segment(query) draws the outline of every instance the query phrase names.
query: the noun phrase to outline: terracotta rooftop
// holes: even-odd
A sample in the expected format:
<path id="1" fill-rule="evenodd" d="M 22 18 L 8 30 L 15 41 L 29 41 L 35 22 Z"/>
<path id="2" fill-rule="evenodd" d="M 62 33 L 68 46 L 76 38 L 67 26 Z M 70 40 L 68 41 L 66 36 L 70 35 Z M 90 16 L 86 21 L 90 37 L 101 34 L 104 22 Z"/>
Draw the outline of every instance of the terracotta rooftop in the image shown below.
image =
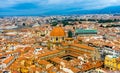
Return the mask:
<path id="1" fill-rule="evenodd" d="M 41 54 L 39 54 L 39 57 L 43 57 L 51 54 L 55 54 L 59 52 L 59 50 L 56 50 L 48 52 Z"/>
<path id="2" fill-rule="evenodd" d="M 3 61 L 3 63 L 7 64 L 12 60 L 15 58 L 12 56 L 10 56 L 10 57 Z"/>
<path id="3" fill-rule="evenodd" d="M 79 47 L 80 48 L 90 50 L 96 50 L 94 48 L 83 44 L 71 44 L 71 46 Z"/>
<path id="4" fill-rule="evenodd" d="M 65 36 L 65 32 L 63 28 L 61 27 L 54 27 L 50 34 L 50 36 Z"/>
<path id="5" fill-rule="evenodd" d="M 59 64 L 63 61 L 65 61 L 59 58 L 60 57 L 56 57 L 49 60 L 51 60 L 52 61 Z"/>

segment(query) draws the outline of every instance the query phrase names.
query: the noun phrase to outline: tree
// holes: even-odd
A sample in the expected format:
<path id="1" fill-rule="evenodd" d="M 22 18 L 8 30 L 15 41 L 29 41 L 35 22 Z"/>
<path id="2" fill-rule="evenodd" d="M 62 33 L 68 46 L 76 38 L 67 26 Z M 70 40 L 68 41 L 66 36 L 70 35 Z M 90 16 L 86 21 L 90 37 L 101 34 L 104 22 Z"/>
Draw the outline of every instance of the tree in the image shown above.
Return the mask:
<path id="1" fill-rule="evenodd" d="M 53 27 L 54 26 L 55 26 L 59 23 L 57 22 L 53 22 L 51 23 Z"/>
<path id="2" fill-rule="evenodd" d="M 82 24 L 81 20 L 80 22 L 79 20 L 79 24 Z"/>
<path id="3" fill-rule="evenodd" d="M 68 37 L 71 38 L 72 38 L 73 34 L 72 35 L 72 31 L 68 31 Z"/>
<path id="4" fill-rule="evenodd" d="M 86 19 L 80 19 L 80 21 L 86 21 Z"/>
<path id="5" fill-rule="evenodd" d="M 23 27 L 24 26 L 27 24 L 23 23 Z"/>
<path id="6" fill-rule="evenodd" d="M 88 19 L 88 21 L 97 21 L 94 19 Z"/>

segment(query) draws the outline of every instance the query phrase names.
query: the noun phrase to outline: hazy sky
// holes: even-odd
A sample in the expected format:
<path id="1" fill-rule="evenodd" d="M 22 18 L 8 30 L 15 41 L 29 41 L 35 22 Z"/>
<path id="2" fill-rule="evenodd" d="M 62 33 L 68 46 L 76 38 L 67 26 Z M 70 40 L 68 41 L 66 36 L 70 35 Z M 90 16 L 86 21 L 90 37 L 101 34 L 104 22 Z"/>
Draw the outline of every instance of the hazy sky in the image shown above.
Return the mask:
<path id="1" fill-rule="evenodd" d="M 0 15 L 34 15 L 35 13 L 35 15 L 39 14 L 37 15 L 41 14 L 39 15 L 45 14 L 43 15 L 48 14 L 53 14 L 57 12 L 58 14 L 62 12 L 63 12 L 63 15 L 66 11 L 66 13 L 69 12 L 75 11 L 86 10 L 101 9 L 112 6 L 119 6 L 120 4 L 120 0 L 0 0 Z"/>

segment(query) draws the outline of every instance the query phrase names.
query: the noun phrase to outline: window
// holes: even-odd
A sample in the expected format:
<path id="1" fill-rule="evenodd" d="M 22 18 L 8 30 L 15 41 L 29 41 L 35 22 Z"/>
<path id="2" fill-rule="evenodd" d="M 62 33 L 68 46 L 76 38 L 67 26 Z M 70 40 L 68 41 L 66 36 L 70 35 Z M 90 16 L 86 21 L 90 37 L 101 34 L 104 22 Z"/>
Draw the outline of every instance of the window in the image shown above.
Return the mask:
<path id="1" fill-rule="evenodd" d="M 100 71 L 99 71 L 99 73 L 104 73 Z"/>
<path id="2" fill-rule="evenodd" d="M 64 40 L 64 37 L 62 37 L 62 40 Z"/>
<path id="3" fill-rule="evenodd" d="M 56 41 L 58 41 L 58 37 L 56 37 Z"/>

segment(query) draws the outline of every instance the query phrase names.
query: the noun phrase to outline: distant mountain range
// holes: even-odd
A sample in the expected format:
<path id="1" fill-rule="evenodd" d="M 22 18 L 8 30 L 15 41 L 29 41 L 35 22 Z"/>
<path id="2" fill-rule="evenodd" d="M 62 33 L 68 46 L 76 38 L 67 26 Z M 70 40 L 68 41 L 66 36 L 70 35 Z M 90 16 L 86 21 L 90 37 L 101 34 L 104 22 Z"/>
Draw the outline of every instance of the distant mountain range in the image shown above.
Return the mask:
<path id="1" fill-rule="evenodd" d="M 79 14 L 83 14 L 84 15 L 84 14 L 117 14 L 117 15 L 120 15 L 120 6 L 110 6 L 110 7 L 107 7 L 102 9 L 93 9 L 93 10 L 82 10 L 78 8 L 70 8 L 70 9 L 60 9 L 60 8 L 59 9 L 55 9 L 54 8 L 50 10 L 49 9 L 47 11 L 43 11 L 43 13 L 41 14 L 38 12 L 38 14 L 34 14 L 34 12 L 32 14 L 25 14 L 25 15 L 24 14 L 22 15 L 22 14 L 19 14 L 19 15 L 14 15 L 14 14 L 13 15 L 9 15 L 9 16 L 49 16 L 49 15 L 79 15 Z M 4 16 L 4 15 L 0 15 L 0 16 Z M 38 11 L 40 11 L 38 10 Z M 7 16 L 8 16 L 8 15 Z"/>
<path id="2" fill-rule="evenodd" d="M 65 15 L 63 14 L 67 15 L 65 14 L 69 15 L 74 14 L 72 15 L 77 14 L 120 14 L 120 6 L 110 6 L 112 7 L 108 7 L 101 9 L 87 10 L 82 10 L 73 8 L 66 10 L 65 10 L 61 11 L 63 10 L 55 12 L 50 12 L 48 11 L 49 12 L 45 14 L 54 15 L 52 14 L 57 15 L 62 15 L 60 14 Z"/>
<path id="3" fill-rule="evenodd" d="M 75 15 L 79 14 L 77 15 L 82 14 L 120 14 L 120 6 L 112 6 L 110 7 L 109 7 L 101 9 L 85 10 L 81 10 L 81 9 L 74 8 L 63 10 L 59 10 L 55 11 L 57 10 L 53 11 L 48 10 L 48 12 L 44 14 L 51 15 Z"/>
<path id="4" fill-rule="evenodd" d="M 79 13 L 84 14 L 115 14 L 120 13 L 120 6 L 112 6 L 110 7 L 109 7 L 102 9 L 89 10 L 84 10 L 81 12 Z"/>

